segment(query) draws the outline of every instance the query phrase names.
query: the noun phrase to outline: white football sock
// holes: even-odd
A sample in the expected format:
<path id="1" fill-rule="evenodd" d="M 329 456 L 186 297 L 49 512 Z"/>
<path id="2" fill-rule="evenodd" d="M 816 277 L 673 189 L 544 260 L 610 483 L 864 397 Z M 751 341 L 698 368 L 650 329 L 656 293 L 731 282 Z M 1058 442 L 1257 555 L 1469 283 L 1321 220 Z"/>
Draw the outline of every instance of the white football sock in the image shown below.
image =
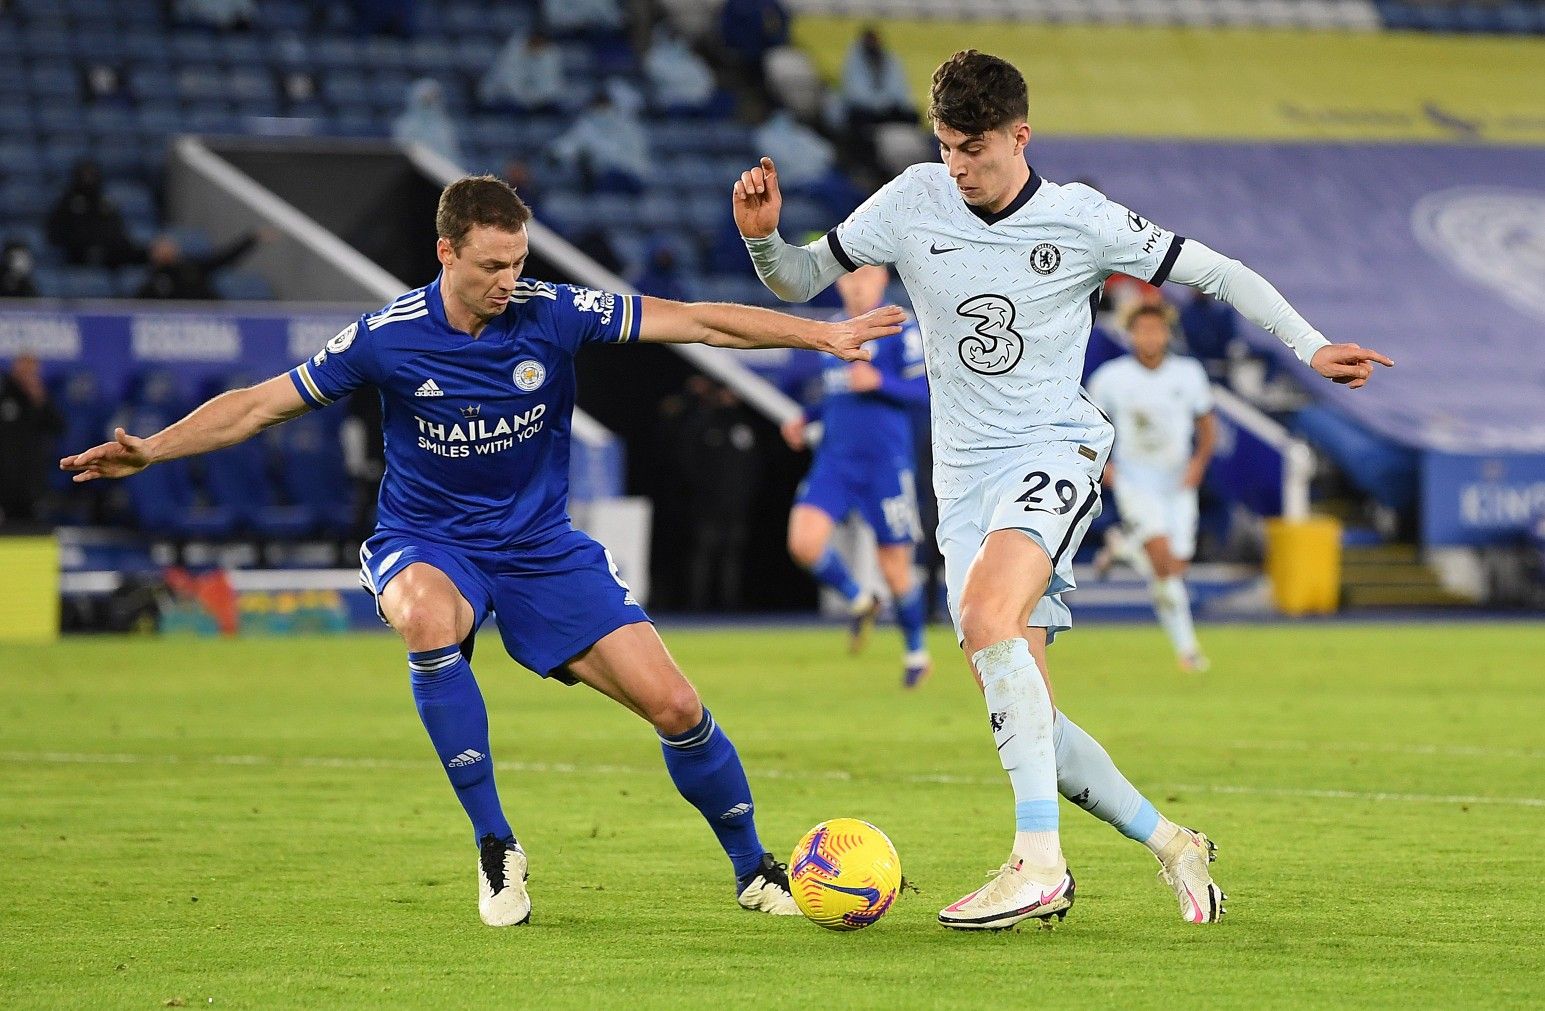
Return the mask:
<path id="1" fill-rule="evenodd" d="M 1016 826 L 1014 855 L 1033 868 L 1057 870 L 1063 866 L 1058 829 L 1056 758 L 1052 732 L 1054 712 L 1046 685 L 1024 638 L 1015 637 L 986 647 L 972 656 L 972 664 L 981 679 L 1000 761 L 1008 773 L 1014 791 Z"/>
<path id="2" fill-rule="evenodd" d="M 1194 630 L 1189 595 L 1182 579 L 1176 575 L 1167 578 L 1153 581 L 1150 585 L 1156 614 L 1171 642 L 1177 655 L 1182 657 L 1193 656 L 1199 649 Z"/>

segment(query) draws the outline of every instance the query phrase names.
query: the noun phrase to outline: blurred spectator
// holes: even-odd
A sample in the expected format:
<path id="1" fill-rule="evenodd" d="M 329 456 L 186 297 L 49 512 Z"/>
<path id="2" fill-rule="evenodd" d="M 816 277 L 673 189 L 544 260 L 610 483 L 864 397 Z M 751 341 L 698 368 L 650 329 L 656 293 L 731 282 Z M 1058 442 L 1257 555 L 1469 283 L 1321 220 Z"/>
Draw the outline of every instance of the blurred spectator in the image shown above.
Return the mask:
<path id="1" fill-rule="evenodd" d="M 539 29 L 526 36 L 517 31 L 511 35 L 480 82 L 478 91 L 480 102 L 490 106 L 507 106 L 521 111 L 548 114 L 561 111 L 568 91 L 565 84 L 561 52 Z"/>
<path id="2" fill-rule="evenodd" d="M 151 242 L 148 253 L 150 272 L 136 294 L 140 299 L 158 299 L 218 300 L 219 296 L 212 283 L 212 274 L 243 256 L 261 242 L 269 241 L 273 236 L 264 229 L 240 237 L 209 255 L 196 257 L 186 255 L 174 237 L 164 233 Z"/>
<path id="3" fill-rule="evenodd" d="M 33 276 L 34 260 L 31 248 L 25 241 L 14 239 L 6 243 L 3 253 L 3 260 L 0 264 L 0 297 L 37 297 L 39 293 Z"/>
<path id="4" fill-rule="evenodd" d="M 35 356 L 23 353 L 15 358 L 6 374 L 0 378 L 0 524 L 31 523 L 41 518 L 40 506 L 46 491 L 46 480 L 51 468 L 55 437 L 64 427 L 63 417 L 51 402 L 42 380 L 40 364 Z"/>
<path id="5" fill-rule="evenodd" d="M 201 24 L 225 30 L 246 30 L 252 27 L 258 14 L 256 0 L 176 0 L 173 9 L 173 20 L 180 23 Z"/>
<path id="6" fill-rule="evenodd" d="M 446 110 L 443 88 L 439 82 L 431 78 L 421 78 L 411 83 L 404 111 L 393 121 L 392 134 L 394 139 L 402 143 L 418 143 L 428 148 L 459 167 L 464 162 L 457 126 Z"/>
<path id="7" fill-rule="evenodd" d="M 754 130 L 753 141 L 757 154 L 771 157 L 776 164 L 782 190 L 786 195 L 809 196 L 822 202 L 830 217 L 841 219 L 862 201 L 862 195 L 837 167 L 835 150 L 832 144 L 815 131 L 799 122 L 788 109 L 778 109 Z"/>
<path id="8" fill-rule="evenodd" d="M 710 103 L 716 90 L 715 78 L 707 63 L 670 27 L 662 23 L 654 31 L 650 45 L 644 56 L 644 70 L 650 86 L 650 97 L 655 107 L 667 112 L 699 111 Z"/>
<path id="9" fill-rule="evenodd" d="M 92 62 L 84 68 L 82 75 L 85 95 L 91 102 L 107 102 L 125 97 L 123 87 L 123 77 L 119 68 L 109 63 L 101 62 Z"/>
<path id="10" fill-rule="evenodd" d="M 503 180 L 517 191 L 526 205 L 534 210 L 541 202 L 542 190 L 533 170 L 525 160 L 518 158 L 511 158 L 506 162 L 502 172 Z"/>
<path id="11" fill-rule="evenodd" d="M 578 238 L 573 240 L 576 248 L 611 273 L 620 274 L 623 269 L 622 261 L 605 232 L 601 229 L 592 227 L 580 234 Z"/>
<path id="12" fill-rule="evenodd" d="M 144 260 L 144 254 L 130 239 L 121 213 L 114 202 L 105 194 L 101 169 L 93 159 L 82 159 L 75 164 L 68 185 L 48 216 L 47 232 L 50 243 L 60 249 L 69 264 L 115 267 Z"/>
<path id="13" fill-rule="evenodd" d="M 678 301 L 692 301 L 691 291 L 679 272 L 679 265 L 675 249 L 667 241 L 657 240 L 648 249 L 646 266 L 633 283 L 641 294 Z"/>
<path id="14" fill-rule="evenodd" d="M 1195 290 L 1191 302 L 1180 312 L 1180 324 L 1189 353 L 1201 361 L 1211 377 L 1221 379 L 1226 375 L 1230 348 L 1236 337 L 1237 316 L 1232 307 L 1216 300 L 1201 290 Z"/>
<path id="15" fill-rule="evenodd" d="M 541 0 L 541 22 L 547 30 L 559 37 L 589 34 L 606 34 L 619 32 L 624 27 L 624 15 L 618 0 Z"/>
<path id="16" fill-rule="evenodd" d="M 350 396 L 347 408 L 347 415 L 341 424 L 339 432 L 344 468 L 353 489 L 351 520 L 351 534 L 356 540 L 363 541 L 373 533 L 376 521 L 377 494 L 384 469 L 384 441 L 380 397 L 374 390 L 367 389 Z"/>
<path id="17" fill-rule="evenodd" d="M 780 0 L 726 0 L 720 16 L 720 34 L 726 55 L 730 58 L 739 74 L 746 79 L 760 92 L 765 90 L 763 83 L 763 58 L 768 50 L 789 43 L 790 13 Z"/>
<path id="18" fill-rule="evenodd" d="M 650 166 L 647 135 L 635 112 L 620 107 L 610 94 L 602 94 L 550 147 L 549 154 L 564 167 L 582 172 L 585 189 L 637 194 L 643 187 L 642 181 Z"/>
<path id="19" fill-rule="evenodd" d="M 849 49 L 844 62 L 841 83 L 841 97 L 847 112 L 849 125 L 857 130 L 888 122 L 917 123 L 918 113 L 912 101 L 910 90 L 903 65 L 895 54 L 885 49 L 877 31 L 871 27 L 865 29 Z"/>
<path id="20" fill-rule="evenodd" d="M 686 469 L 689 499 L 687 521 L 692 533 L 689 554 L 689 605 L 692 610 L 735 610 L 741 605 L 745 549 L 748 536 L 750 511 L 761 467 L 751 415 L 731 390 L 710 382 L 699 384 L 700 399 L 681 424 L 682 447 L 692 464 Z"/>

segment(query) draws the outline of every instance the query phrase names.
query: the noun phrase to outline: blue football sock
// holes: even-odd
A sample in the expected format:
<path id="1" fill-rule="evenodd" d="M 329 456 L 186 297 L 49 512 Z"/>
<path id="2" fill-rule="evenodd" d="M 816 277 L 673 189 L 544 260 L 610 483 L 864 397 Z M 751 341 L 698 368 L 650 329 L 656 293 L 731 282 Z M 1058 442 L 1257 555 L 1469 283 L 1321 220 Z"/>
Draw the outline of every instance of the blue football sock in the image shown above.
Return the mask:
<path id="1" fill-rule="evenodd" d="M 906 650 L 910 653 L 916 653 L 924 648 L 924 629 L 925 619 L 922 588 L 914 585 L 912 589 L 895 601 L 896 616 L 903 633 Z"/>
<path id="2" fill-rule="evenodd" d="M 737 751 L 705 707 L 701 722 L 694 728 L 676 736 L 660 735 L 666 767 L 678 790 L 706 819 L 732 863 L 738 881 L 759 869 L 765 850 L 758 837 L 754 821 L 751 791 Z"/>
<path id="3" fill-rule="evenodd" d="M 476 841 L 491 833 L 501 839 L 512 839 L 514 834 L 501 809 L 494 778 L 486 706 L 470 666 L 457 644 L 436 649 L 409 653 L 410 680 L 418 712 L 461 803 L 473 824 Z"/>
<path id="4" fill-rule="evenodd" d="M 841 557 L 834 547 L 828 546 L 822 556 L 809 570 L 816 579 L 825 585 L 838 591 L 849 601 L 856 601 L 861 593 L 861 589 L 848 570 Z"/>

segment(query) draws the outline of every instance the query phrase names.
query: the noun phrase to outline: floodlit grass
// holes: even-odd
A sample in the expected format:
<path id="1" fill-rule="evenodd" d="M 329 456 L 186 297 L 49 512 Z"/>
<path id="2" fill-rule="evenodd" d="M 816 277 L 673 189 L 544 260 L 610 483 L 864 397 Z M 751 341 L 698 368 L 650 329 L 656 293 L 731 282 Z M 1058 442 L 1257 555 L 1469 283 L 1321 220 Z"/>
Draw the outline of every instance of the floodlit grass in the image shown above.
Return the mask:
<path id="1" fill-rule="evenodd" d="M 868 1007 L 1529 1005 L 1545 1001 L 1541 880 L 1545 878 L 1545 626 L 1232 626 L 1202 630 L 1215 670 L 1204 678 L 1175 674 L 1156 628 L 1080 627 L 1051 650 L 1059 700 L 1167 814 L 1214 836 L 1231 913 L 1216 929 L 1184 925 L 1147 852 L 1064 803 L 1064 844 L 1079 882 L 1078 903 L 1061 928 L 973 936 L 942 931 L 933 916 L 1003 860 L 1012 831 L 1011 794 L 993 752 L 981 702 L 944 630 L 934 632 L 940 671 L 915 694 L 898 689 L 897 647 L 884 632 L 864 658 L 845 657 L 836 630 L 670 632 L 666 639 L 738 746 L 751 775 L 764 842 L 782 856 L 813 822 L 840 815 L 862 816 L 887 830 L 916 886 L 876 927 L 846 936 L 737 909 L 727 865 L 697 814 L 673 792 L 649 728 L 587 690 L 544 683 L 516 668 L 486 635 L 476 666 L 491 709 L 503 800 L 532 861 L 533 925 L 499 932 L 477 922 L 472 838 L 413 712 L 401 648 L 387 636 L 292 640 L 78 640 L 47 648 L 0 647 L 0 1003 L 8 1007 L 407 1007 L 790 1006 Z"/>

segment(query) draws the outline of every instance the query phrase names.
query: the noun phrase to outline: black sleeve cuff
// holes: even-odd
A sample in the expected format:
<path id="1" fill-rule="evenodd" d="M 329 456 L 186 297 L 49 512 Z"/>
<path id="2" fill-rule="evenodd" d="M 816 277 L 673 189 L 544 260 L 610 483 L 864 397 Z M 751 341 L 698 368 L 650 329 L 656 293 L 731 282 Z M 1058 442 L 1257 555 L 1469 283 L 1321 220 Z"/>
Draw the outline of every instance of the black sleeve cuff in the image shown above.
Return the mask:
<path id="1" fill-rule="evenodd" d="M 1156 287 L 1162 285 L 1168 278 L 1185 240 L 1183 236 L 1175 235 L 1158 269 L 1149 282 Z"/>
<path id="2" fill-rule="evenodd" d="M 829 248 L 840 265 L 848 272 L 856 271 L 859 265 L 852 260 L 843 248 L 837 235 L 837 230 L 833 228 L 827 232 L 826 237 Z"/>

